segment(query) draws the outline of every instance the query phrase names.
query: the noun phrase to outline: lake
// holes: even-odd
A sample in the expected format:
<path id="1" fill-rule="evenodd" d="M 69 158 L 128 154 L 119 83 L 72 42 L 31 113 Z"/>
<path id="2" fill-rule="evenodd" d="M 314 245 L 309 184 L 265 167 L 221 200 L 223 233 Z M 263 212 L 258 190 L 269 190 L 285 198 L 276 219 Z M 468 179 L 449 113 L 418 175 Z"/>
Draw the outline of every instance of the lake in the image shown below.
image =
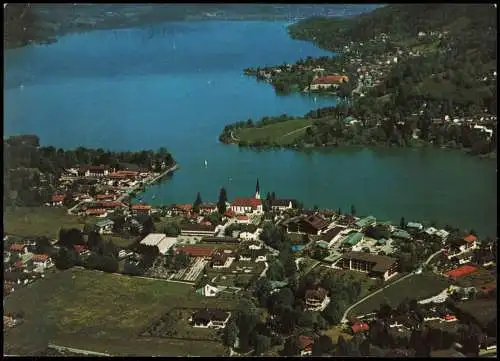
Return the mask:
<path id="1" fill-rule="evenodd" d="M 496 235 L 496 161 L 468 156 L 458 151 L 427 149 L 340 149 L 309 153 L 298 153 L 288 150 L 256 151 L 218 143 L 218 136 L 226 123 L 285 113 L 298 116 L 316 108 L 335 104 L 335 99 L 319 98 L 315 103 L 313 98 L 297 94 L 278 97 L 270 85 L 242 75 L 244 68 L 293 62 L 302 57 L 333 55 L 308 43 L 288 38 L 285 22 L 257 21 L 186 21 L 141 28 L 98 31 L 61 37 L 56 44 L 45 46 L 31 46 L 6 52 L 4 76 L 4 135 L 32 133 L 40 136 L 42 145 L 70 148 L 81 146 L 123 150 L 155 149 L 165 145 L 182 166 L 169 181 L 150 187 L 141 197 L 151 204 L 192 203 L 199 191 L 204 201 L 217 201 L 219 187 L 226 187 L 230 198 L 253 195 L 258 177 L 263 195 L 274 190 L 278 197 L 298 198 L 308 206 L 316 205 L 346 211 L 354 204 L 359 215 L 371 214 L 382 220 L 398 222 L 402 215 L 408 220 L 429 220 L 464 228 L 473 228 L 481 234 Z"/>

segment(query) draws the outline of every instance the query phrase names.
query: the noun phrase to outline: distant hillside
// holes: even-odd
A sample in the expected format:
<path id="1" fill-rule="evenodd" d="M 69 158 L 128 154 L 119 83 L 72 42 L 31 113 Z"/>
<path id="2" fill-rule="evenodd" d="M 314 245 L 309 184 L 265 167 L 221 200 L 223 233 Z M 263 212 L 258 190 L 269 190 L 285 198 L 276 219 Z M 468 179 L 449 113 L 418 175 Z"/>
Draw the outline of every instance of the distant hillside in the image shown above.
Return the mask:
<path id="1" fill-rule="evenodd" d="M 351 5 L 259 4 L 146 4 L 142 5 L 132 4 L 23 4 L 10 3 L 5 9 L 4 34 L 4 43 L 7 48 L 23 46 L 30 43 L 49 42 L 55 41 L 55 37 L 69 32 L 86 31 L 94 29 L 115 28 L 139 26 L 151 24 L 156 22 L 204 19 L 208 20 L 225 19 L 276 19 L 291 20 L 315 16 L 351 16 L 374 9 L 380 5 Z"/>
<path id="2" fill-rule="evenodd" d="M 311 18 L 299 22 L 289 27 L 290 33 L 296 39 L 314 41 L 320 46 L 330 50 L 336 51 L 343 45 L 351 41 L 357 42 L 369 40 L 381 33 L 385 33 L 396 39 L 402 40 L 414 36 L 419 32 L 425 32 L 430 30 L 439 31 L 447 31 L 467 42 L 467 44 L 489 49 L 492 55 L 496 52 L 497 14 L 496 9 L 490 4 L 398 4 L 379 8 L 371 12 L 360 15 L 353 18 L 335 19 L 320 17 Z"/>

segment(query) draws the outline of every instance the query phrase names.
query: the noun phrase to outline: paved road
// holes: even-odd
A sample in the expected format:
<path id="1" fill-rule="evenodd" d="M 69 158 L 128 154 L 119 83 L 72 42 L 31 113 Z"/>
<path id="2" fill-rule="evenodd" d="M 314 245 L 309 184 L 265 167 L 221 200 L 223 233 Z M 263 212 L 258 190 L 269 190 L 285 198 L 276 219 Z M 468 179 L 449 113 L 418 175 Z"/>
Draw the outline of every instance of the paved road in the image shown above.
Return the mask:
<path id="1" fill-rule="evenodd" d="M 396 284 L 416 274 L 412 272 L 393 282 L 381 288 L 366 296 L 349 307 L 345 311 L 341 320 L 341 323 L 347 323 L 347 316 L 350 311 L 357 306 L 368 299 L 375 295 Z M 433 258 L 438 254 L 439 254 L 444 250 L 439 250 L 439 251 L 429 256 L 427 260 L 422 264 L 427 265 L 430 261 Z"/>
<path id="2" fill-rule="evenodd" d="M 265 276 L 268 269 L 269 268 L 268 263 L 269 262 L 265 262 L 265 268 L 260 275 L 259 278 L 263 278 Z"/>

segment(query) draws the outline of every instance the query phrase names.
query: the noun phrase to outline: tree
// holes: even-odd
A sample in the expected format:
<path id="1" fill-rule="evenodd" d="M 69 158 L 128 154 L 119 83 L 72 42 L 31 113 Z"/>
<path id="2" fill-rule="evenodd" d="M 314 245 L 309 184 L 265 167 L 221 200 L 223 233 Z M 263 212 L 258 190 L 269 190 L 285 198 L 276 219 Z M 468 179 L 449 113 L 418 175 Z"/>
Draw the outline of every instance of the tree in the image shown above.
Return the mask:
<path id="1" fill-rule="evenodd" d="M 202 201 L 201 197 L 200 192 L 198 192 L 195 200 L 193 204 L 193 213 L 199 214 L 201 203 L 202 205 Z"/>
<path id="2" fill-rule="evenodd" d="M 336 356 L 347 356 L 348 352 L 348 347 L 347 343 L 343 337 L 342 335 L 339 335 L 337 340 L 336 351 Z"/>
<path id="3" fill-rule="evenodd" d="M 141 233 L 142 236 L 145 236 L 155 231 L 155 225 L 153 220 L 151 216 L 148 216 L 144 221 L 143 225 L 143 229 Z"/>
<path id="4" fill-rule="evenodd" d="M 354 218 L 356 215 L 356 209 L 354 205 L 351 205 L 351 214 Z"/>
<path id="5" fill-rule="evenodd" d="M 224 330 L 223 338 L 225 346 L 234 347 L 238 334 L 238 328 L 234 320 L 235 319 L 231 319 Z"/>
<path id="6" fill-rule="evenodd" d="M 63 270 L 68 269 L 73 267 L 76 263 L 75 257 L 72 255 L 71 251 L 63 247 L 61 247 L 58 253 L 55 258 L 54 263 L 55 267 L 60 270 Z"/>
<path id="7" fill-rule="evenodd" d="M 41 237 L 37 237 L 35 241 L 36 243 L 36 250 L 38 254 L 40 254 L 47 253 L 50 248 L 51 245 L 49 240 L 47 237 L 43 236 Z"/>
<path id="8" fill-rule="evenodd" d="M 180 233 L 180 229 L 179 225 L 175 222 L 169 222 L 165 224 L 164 232 L 165 234 L 170 237 L 175 237 L 179 235 Z"/>
<path id="9" fill-rule="evenodd" d="M 225 214 L 226 210 L 227 194 L 226 190 L 223 186 L 220 190 L 218 203 L 217 204 L 218 213 L 221 215 Z"/>
<path id="10" fill-rule="evenodd" d="M 315 320 L 314 313 L 310 311 L 302 311 L 304 312 L 300 312 L 297 322 L 297 323 L 299 326 L 309 328 L 313 326 Z"/>
<path id="11" fill-rule="evenodd" d="M 291 336 L 285 342 L 283 349 L 281 353 L 282 356 L 295 356 L 299 355 L 300 351 L 300 346 L 297 337 Z"/>
<path id="12" fill-rule="evenodd" d="M 190 260 L 189 255 L 184 252 L 180 252 L 174 256 L 172 264 L 175 270 L 178 270 L 186 268 L 190 264 Z"/>
<path id="13" fill-rule="evenodd" d="M 266 274 L 268 279 L 271 280 L 282 281 L 284 278 L 284 268 L 280 261 L 278 260 L 273 260 L 269 265 L 269 267 Z"/>
<path id="14" fill-rule="evenodd" d="M 400 228 L 402 229 L 406 229 L 406 225 L 405 218 L 403 217 L 401 217 L 400 222 Z"/>
<path id="15" fill-rule="evenodd" d="M 333 350 L 334 346 L 332 341 L 330 337 L 326 335 L 321 335 L 315 343 L 313 344 L 312 349 L 312 356 L 324 356 L 325 354 L 329 354 L 331 350 Z"/>
<path id="16" fill-rule="evenodd" d="M 338 324 L 340 322 L 342 315 L 337 302 L 330 302 L 323 312 L 322 311 L 322 315 L 325 319 L 328 322 L 332 325 Z"/>
<path id="17" fill-rule="evenodd" d="M 255 347 L 254 352 L 256 356 L 260 356 L 261 355 L 271 347 L 271 338 L 267 336 L 260 334 L 258 334 L 255 338 Z"/>
<path id="18" fill-rule="evenodd" d="M 87 236 L 87 245 L 90 250 L 98 252 L 99 249 L 103 247 L 103 241 L 100 234 L 94 231 L 91 231 Z"/>

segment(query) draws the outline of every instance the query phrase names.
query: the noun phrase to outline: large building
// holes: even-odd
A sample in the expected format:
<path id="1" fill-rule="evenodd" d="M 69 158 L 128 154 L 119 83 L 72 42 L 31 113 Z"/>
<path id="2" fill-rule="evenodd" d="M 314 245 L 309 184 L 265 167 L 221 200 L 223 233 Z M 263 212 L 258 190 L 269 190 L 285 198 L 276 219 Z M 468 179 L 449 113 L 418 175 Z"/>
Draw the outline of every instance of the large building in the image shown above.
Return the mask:
<path id="1" fill-rule="evenodd" d="M 140 243 L 140 244 L 148 246 L 157 246 L 161 254 L 166 254 L 169 249 L 176 243 L 176 238 L 171 237 L 167 237 L 165 234 L 155 233 L 151 233 L 145 237 Z"/>
<path id="2" fill-rule="evenodd" d="M 282 223 L 282 226 L 286 228 L 287 232 L 292 233 L 304 233 L 314 235 L 318 235 L 327 228 L 330 222 L 317 215 L 312 214 L 307 217 L 301 217 L 301 216 L 288 219 Z"/>
<path id="3" fill-rule="evenodd" d="M 350 81 L 349 80 L 348 76 L 344 75 L 327 75 L 329 76 L 318 77 L 313 80 L 311 85 L 310 86 L 310 90 L 315 90 L 333 88 L 338 88 L 342 83 L 346 82 Z"/>
<path id="4" fill-rule="evenodd" d="M 321 288 L 316 289 L 307 290 L 305 294 L 305 305 L 307 310 L 314 311 L 322 311 L 326 308 L 330 301 L 330 299 L 327 295 L 326 289 Z"/>
<path id="5" fill-rule="evenodd" d="M 214 225 L 192 224 L 183 224 L 185 225 L 181 225 L 181 234 L 182 236 L 201 237 L 214 237 L 216 232 L 216 228 Z"/>
<path id="6" fill-rule="evenodd" d="M 381 279 L 387 280 L 399 272 L 399 261 L 395 258 L 372 254 L 364 252 L 346 252 L 342 257 L 335 265 L 335 267 L 368 273 L 369 276 L 383 278 Z"/>
<path id="7" fill-rule="evenodd" d="M 259 213 L 263 211 L 263 207 L 262 200 L 255 198 L 240 198 L 233 200 L 230 207 L 231 211 L 237 214 L 252 213 L 257 212 Z"/>

